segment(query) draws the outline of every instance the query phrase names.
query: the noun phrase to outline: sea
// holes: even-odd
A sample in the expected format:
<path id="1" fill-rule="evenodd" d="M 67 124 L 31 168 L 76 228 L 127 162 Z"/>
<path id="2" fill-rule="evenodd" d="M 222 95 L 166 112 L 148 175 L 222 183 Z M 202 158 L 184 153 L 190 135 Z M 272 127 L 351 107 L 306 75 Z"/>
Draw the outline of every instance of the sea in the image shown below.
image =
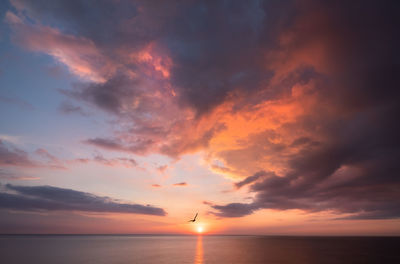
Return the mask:
<path id="1" fill-rule="evenodd" d="M 61 264 L 65 263 L 100 264 L 121 264 L 144 263 L 168 264 L 191 263 L 197 264 L 206 263 L 214 264 L 235 263 L 257 263 L 284 264 L 288 263 L 303 264 L 339 264 L 377 263 L 382 264 L 389 263 L 400 264 L 400 237 L 312 237 L 258 236 L 202 235 L 196 236 L 162 235 L 0 235 L 0 264 Z"/>

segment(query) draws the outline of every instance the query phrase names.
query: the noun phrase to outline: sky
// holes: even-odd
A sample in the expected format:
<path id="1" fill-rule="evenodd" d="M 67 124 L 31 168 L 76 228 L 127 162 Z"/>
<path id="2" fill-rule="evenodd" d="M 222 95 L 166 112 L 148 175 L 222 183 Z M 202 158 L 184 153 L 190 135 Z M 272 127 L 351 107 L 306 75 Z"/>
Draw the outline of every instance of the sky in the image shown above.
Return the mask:
<path id="1" fill-rule="evenodd" d="M 218 1 L 53 0 L 11 0 L 0 3 L 0 233 L 42 233 L 195 234 L 201 227 L 206 234 L 325 235 L 400 235 L 400 124 L 400 96 L 399 89 L 400 51 L 398 1 L 316 1 L 312 0 Z M 187 223 L 198 212 L 196 223 Z"/>

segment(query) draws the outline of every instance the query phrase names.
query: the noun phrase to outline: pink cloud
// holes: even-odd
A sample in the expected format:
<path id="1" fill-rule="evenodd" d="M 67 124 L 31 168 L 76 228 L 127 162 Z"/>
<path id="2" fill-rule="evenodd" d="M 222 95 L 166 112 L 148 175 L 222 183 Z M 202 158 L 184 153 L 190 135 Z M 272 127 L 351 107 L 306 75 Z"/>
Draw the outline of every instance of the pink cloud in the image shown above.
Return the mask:
<path id="1" fill-rule="evenodd" d="M 57 29 L 37 24 L 33 25 L 25 22 L 24 19 L 9 11 L 6 14 L 5 19 L 14 30 L 13 40 L 24 47 L 30 50 L 45 53 L 52 56 L 68 67 L 71 72 L 85 79 L 97 82 L 104 82 L 106 77 L 116 70 L 116 66 L 105 57 L 101 53 L 97 48 L 93 42 L 88 39 L 62 33 Z"/>

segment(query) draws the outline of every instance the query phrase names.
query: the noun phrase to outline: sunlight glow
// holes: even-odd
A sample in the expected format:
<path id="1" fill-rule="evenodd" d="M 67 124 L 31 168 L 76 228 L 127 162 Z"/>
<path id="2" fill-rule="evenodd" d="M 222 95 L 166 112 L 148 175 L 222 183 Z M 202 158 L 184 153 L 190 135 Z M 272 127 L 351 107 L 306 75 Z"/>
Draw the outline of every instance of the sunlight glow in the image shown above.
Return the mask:
<path id="1" fill-rule="evenodd" d="M 204 232 L 203 231 L 203 227 L 202 226 L 198 226 L 197 228 L 197 232 L 200 233 Z"/>

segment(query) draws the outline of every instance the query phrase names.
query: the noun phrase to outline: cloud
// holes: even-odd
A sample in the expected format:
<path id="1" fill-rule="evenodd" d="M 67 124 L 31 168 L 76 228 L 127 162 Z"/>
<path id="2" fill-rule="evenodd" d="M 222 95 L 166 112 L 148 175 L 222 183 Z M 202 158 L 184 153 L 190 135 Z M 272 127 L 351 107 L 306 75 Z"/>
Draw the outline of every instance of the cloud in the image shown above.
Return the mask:
<path id="1" fill-rule="evenodd" d="M 94 139 L 89 139 L 84 141 L 84 144 L 85 143 L 96 146 L 97 147 L 109 150 L 126 152 L 135 153 L 142 153 L 146 151 L 148 147 L 148 145 L 152 144 L 151 140 L 147 141 L 136 140 L 135 142 L 131 142 L 132 145 L 128 146 L 125 145 L 117 139 L 101 138 L 92 138 Z"/>
<path id="2" fill-rule="evenodd" d="M 266 26 L 274 16 L 268 16 L 266 3 L 259 2 L 243 3 L 228 3 L 221 1 L 209 3 L 189 3 L 180 5 L 176 2 L 152 4 L 138 1 L 122 3 L 115 5 L 106 1 L 100 1 L 94 6 L 81 2 L 72 4 L 64 0 L 56 1 L 52 6 L 20 0 L 11 2 L 19 12 L 17 15 L 9 12 L 7 18 L 14 30 L 16 42 L 25 43 L 28 48 L 50 54 L 68 66 L 76 74 L 103 83 L 104 79 L 113 79 L 113 75 L 122 70 L 125 76 L 132 75 L 143 80 L 140 75 L 146 75 L 151 77 L 170 78 L 176 94 L 182 104 L 191 106 L 200 114 L 209 111 L 229 96 L 230 91 L 237 89 L 247 92 L 249 86 L 256 90 L 268 81 L 271 75 L 265 72 L 263 58 L 258 55 L 263 51 L 264 39 L 273 32 L 266 31 Z M 42 23 L 34 26 L 30 25 L 21 14 Z M 134 86 L 128 90 L 132 94 L 140 90 Z M 74 32 L 78 37 L 60 31 L 60 27 L 68 32 Z M 81 11 L 92 19 L 81 18 Z M 108 90 L 119 89 L 118 85 Z M 56 52 L 56 47 L 60 48 L 62 52 Z M 44 25 L 54 25 L 56 29 Z M 98 32 L 100 26 L 104 31 Z M 220 17 L 221 12 L 226 16 Z"/>
<path id="3" fill-rule="evenodd" d="M 41 168 L 62 169 L 62 170 L 66 169 L 64 162 L 60 160 L 51 154 L 46 150 L 42 148 L 37 149 L 34 153 L 29 154 L 26 152 L 14 146 L 5 143 L 4 141 L 0 140 L 0 165 L 5 166 L 19 167 L 34 168 Z M 36 157 L 36 159 L 32 159 L 32 156 Z"/>
<path id="4" fill-rule="evenodd" d="M 236 216 L 243 216 L 263 208 L 280 210 L 295 209 L 300 209 L 310 212 L 329 210 L 339 214 L 349 214 L 348 219 L 372 219 L 395 218 L 400 217 L 400 212 L 396 201 L 400 198 L 397 189 L 399 185 L 396 175 L 400 169 L 395 160 L 397 154 L 394 131 L 386 130 L 382 122 L 392 124 L 393 120 L 382 120 L 383 115 L 379 115 L 380 120 L 363 119 L 358 125 L 362 131 L 369 128 L 369 133 L 359 134 L 358 130 L 354 130 L 354 124 L 349 124 L 345 128 L 341 122 L 340 128 L 335 129 L 336 135 L 327 139 L 331 140 L 317 146 L 305 148 L 287 159 L 286 171 L 283 175 L 267 174 L 261 171 L 235 184 L 238 188 L 248 183 L 250 191 L 256 195 L 250 204 L 232 204 L 213 206 L 217 210 L 216 215 L 229 217 Z M 372 124 L 377 124 L 378 129 L 371 130 Z M 391 157 L 383 153 L 393 153 Z M 341 131 L 342 135 L 338 135 L 336 131 Z"/>
<path id="5" fill-rule="evenodd" d="M 8 147 L 4 142 L 0 140 L 0 165 L 5 166 L 11 166 L 32 167 L 37 167 L 38 165 L 35 161 L 31 160 L 26 152 L 22 150 L 15 147 Z"/>
<path id="6" fill-rule="evenodd" d="M 257 180 L 261 177 L 268 175 L 267 172 L 264 171 L 260 171 L 254 174 L 255 175 L 250 176 L 239 182 L 235 183 L 235 185 L 237 188 L 241 188 L 243 186 L 253 182 Z"/>
<path id="7" fill-rule="evenodd" d="M 9 142 L 15 145 L 17 145 L 21 143 L 21 137 L 13 135 L 0 134 L 0 140 L 3 140 L 3 142 Z"/>
<path id="8" fill-rule="evenodd" d="M 37 24 L 31 24 L 25 21 L 25 17 L 19 17 L 8 10 L 5 17 L 6 22 L 12 27 L 15 33 L 13 37 L 14 41 L 28 49 L 33 51 L 42 52 L 53 56 L 58 60 L 66 65 L 75 74 L 85 79 L 99 82 L 104 81 L 104 76 L 113 66 L 107 62 L 107 60 L 96 47 L 94 43 L 89 39 L 76 37 L 72 35 L 62 33 L 57 29 Z M 96 64 L 100 62 L 103 66 Z"/>
<path id="9" fill-rule="evenodd" d="M 141 214 L 164 216 L 167 213 L 161 208 L 155 207 L 148 205 L 143 205 L 130 203 L 126 203 L 107 197 L 102 197 L 89 193 L 68 189 L 49 186 L 22 186 L 7 184 L 5 186 L 7 190 L 6 192 L 0 192 L 0 208 L 12 210 L 33 211 L 74 211 L 87 212 L 110 213 L 118 213 Z"/>
<path id="10" fill-rule="evenodd" d="M 214 205 L 212 202 L 206 201 L 201 202 L 206 205 L 212 206 L 213 205 Z"/>
<path id="11" fill-rule="evenodd" d="M 35 108 L 29 103 L 21 99 L 13 97 L 0 96 L 0 102 L 17 105 L 19 107 L 22 109 L 27 110 L 34 110 Z"/>
<path id="12" fill-rule="evenodd" d="M 234 203 L 230 203 L 230 204 L 222 206 L 218 205 L 212 205 L 211 207 L 219 211 L 218 213 L 214 213 L 215 215 L 225 217 L 240 217 L 251 214 L 255 209 L 259 209 L 252 204 Z"/>
<path id="13" fill-rule="evenodd" d="M 76 162 L 84 164 L 86 164 L 91 160 L 87 158 L 77 158 L 71 161 L 72 162 Z"/>
<path id="14" fill-rule="evenodd" d="M 135 159 L 129 158 L 124 158 L 122 157 L 109 159 L 105 158 L 101 155 L 97 155 L 92 159 L 95 161 L 101 164 L 108 166 L 119 166 L 121 165 L 128 168 L 137 167 L 138 165 L 138 164 Z"/>
<path id="15" fill-rule="evenodd" d="M 8 171 L 3 169 L 0 169 L 0 179 L 7 180 L 36 180 L 40 179 L 39 177 L 27 176 L 17 174 L 13 172 Z"/>
<path id="16" fill-rule="evenodd" d="M 59 110 L 61 113 L 68 114 L 78 114 L 82 116 L 87 116 L 88 114 L 80 106 L 76 106 L 68 102 L 64 102 L 59 106 Z"/>
<path id="17" fill-rule="evenodd" d="M 119 150 L 126 151 L 126 149 L 118 142 L 111 139 L 99 138 L 92 138 L 94 139 L 89 139 L 84 142 L 85 143 L 100 147 L 105 149 L 114 150 Z"/>
<path id="18" fill-rule="evenodd" d="M 214 204 L 215 214 L 221 216 L 243 216 L 262 209 L 300 209 L 308 212 L 329 211 L 355 218 L 397 218 L 400 214 L 397 204 L 399 197 L 399 144 L 397 138 L 400 133 L 398 122 L 400 92 L 398 75 L 400 56 L 397 34 L 399 21 L 394 2 L 322 1 L 184 2 L 162 2 L 131 1 L 115 5 L 109 1 L 100 1 L 94 5 L 79 1 L 74 2 L 59 0 L 47 5 L 37 1 L 13 0 L 15 11 L 9 11 L 5 17 L 12 29 L 14 41 L 31 50 L 48 54 L 65 65 L 82 80 L 63 93 L 72 100 L 103 111 L 115 119 L 115 133 L 111 138 L 93 137 L 84 142 L 100 148 L 138 154 L 160 153 L 174 158 L 201 150 L 214 170 L 236 181 L 236 188 L 246 186 L 255 198 L 249 203 Z M 0 151 L 11 163 L 30 164 L 26 153 L 0 146 Z"/>
<path id="19" fill-rule="evenodd" d="M 163 187 L 161 185 L 157 184 L 153 184 L 151 186 L 156 188 Z"/>
<path id="20" fill-rule="evenodd" d="M 64 163 L 46 150 L 42 148 L 40 148 L 35 151 L 35 154 L 43 158 L 48 167 L 59 169 L 68 169 L 62 164 Z"/>
<path id="21" fill-rule="evenodd" d="M 66 94 L 73 98 L 89 102 L 94 105 L 106 111 L 113 113 L 118 114 L 123 112 L 127 106 L 128 100 L 135 100 L 135 98 L 139 97 L 138 91 L 132 90 L 132 85 L 135 85 L 135 81 L 128 77 L 124 75 L 119 75 L 113 77 L 105 82 L 100 83 L 80 84 L 75 84 L 75 91 L 62 91 Z"/>
<path id="22" fill-rule="evenodd" d="M 344 8 L 342 4 L 329 5 L 311 1 L 303 6 L 297 20 L 302 29 L 296 32 L 296 27 L 282 34 L 285 52 L 281 54 L 277 51 L 270 54 L 281 60 L 274 65 L 276 72 L 273 82 L 280 79 L 291 82 L 292 92 L 286 97 L 275 101 L 273 107 L 264 109 L 264 117 L 259 116 L 260 110 L 246 113 L 260 123 L 264 122 L 265 128 L 256 130 L 253 122 L 249 121 L 242 125 L 244 133 L 250 135 L 236 140 L 235 144 L 216 151 L 213 157 L 223 162 L 226 167 L 232 170 L 238 170 L 242 173 L 249 172 L 253 175 L 237 183 L 237 188 L 247 184 L 255 199 L 249 203 L 231 203 L 213 206 L 216 215 L 224 217 L 238 217 L 252 214 L 255 210 L 268 209 L 284 210 L 299 209 L 308 212 L 330 211 L 344 216 L 339 219 L 377 219 L 400 218 L 400 211 L 396 201 L 400 198 L 398 191 L 400 184 L 397 176 L 400 168 L 395 161 L 400 154 L 396 136 L 400 131 L 395 118 L 400 112 L 398 104 L 399 93 L 394 88 L 400 81 L 388 73 L 391 63 L 399 58 L 398 49 L 387 38 L 394 35 L 393 21 L 395 17 L 389 5 L 368 4 L 359 9 L 355 2 Z M 319 74 L 290 76 L 290 71 L 305 63 L 311 64 Z M 369 21 L 370 27 L 362 29 L 358 21 Z M 274 173 L 268 176 L 262 173 L 268 169 Z M 227 132 L 231 131 L 231 125 L 227 123 Z M 271 123 L 267 115 L 274 117 Z M 286 112 L 287 107 L 293 111 Z M 221 139 L 227 135 L 221 134 Z"/>
<path id="23" fill-rule="evenodd" d="M 94 162 L 101 165 L 113 167 L 120 166 L 128 168 L 133 168 L 138 166 L 138 164 L 136 160 L 132 158 L 122 157 L 108 158 L 99 153 L 98 153 L 93 156 L 93 158 L 77 158 L 70 160 L 65 161 L 65 163 L 70 164 L 87 164 L 90 162 Z"/>
<path id="24" fill-rule="evenodd" d="M 157 167 L 157 171 L 161 173 L 161 174 L 165 173 L 168 168 L 168 165 L 161 165 Z"/>
<path id="25" fill-rule="evenodd" d="M 189 185 L 185 182 L 181 182 L 177 183 L 174 183 L 173 186 L 185 186 Z"/>
<path id="26" fill-rule="evenodd" d="M 179 5 L 159 2 L 155 5 L 142 2 L 129 2 L 116 6 L 103 0 L 92 7 L 80 1 L 72 4 L 62 0 L 56 1 L 54 5 L 43 5 L 27 1 L 17 0 L 11 2 L 18 13 L 7 12 L 7 20 L 14 32 L 14 41 L 32 50 L 48 54 L 69 67 L 71 71 L 86 80 L 74 85 L 73 89 L 62 92 L 70 97 L 97 107 L 128 121 L 132 124 L 116 137 L 119 142 L 130 147 L 118 149 L 143 154 L 150 152 L 159 152 L 174 157 L 207 147 L 210 140 L 222 128 L 221 124 L 209 124 L 203 128 L 198 121 L 199 117 L 211 111 L 226 99 L 230 98 L 234 90 L 246 93 L 260 89 L 271 77 L 270 73 L 266 74 L 263 59 L 258 54 L 263 49 L 261 40 L 263 35 L 265 12 L 260 2 L 253 2 L 248 4 L 216 2 Z M 183 22 L 194 18 L 199 21 L 194 28 Z M 84 19 L 76 14 L 83 11 L 93 19 Z M 225 52 L 215 52 L 217 47 L 224 47 Z M 220 27 L 214 27 L 209 23 L 219 23 Z M 242 36 L 233 41 L 229 38 L 234 36 Z M 223 19 L 218 12 L 228 14 Z M 98 32 L 99 24 L 103 30 Z M 31 19 L 37 23 L 31 24 Z"/>

